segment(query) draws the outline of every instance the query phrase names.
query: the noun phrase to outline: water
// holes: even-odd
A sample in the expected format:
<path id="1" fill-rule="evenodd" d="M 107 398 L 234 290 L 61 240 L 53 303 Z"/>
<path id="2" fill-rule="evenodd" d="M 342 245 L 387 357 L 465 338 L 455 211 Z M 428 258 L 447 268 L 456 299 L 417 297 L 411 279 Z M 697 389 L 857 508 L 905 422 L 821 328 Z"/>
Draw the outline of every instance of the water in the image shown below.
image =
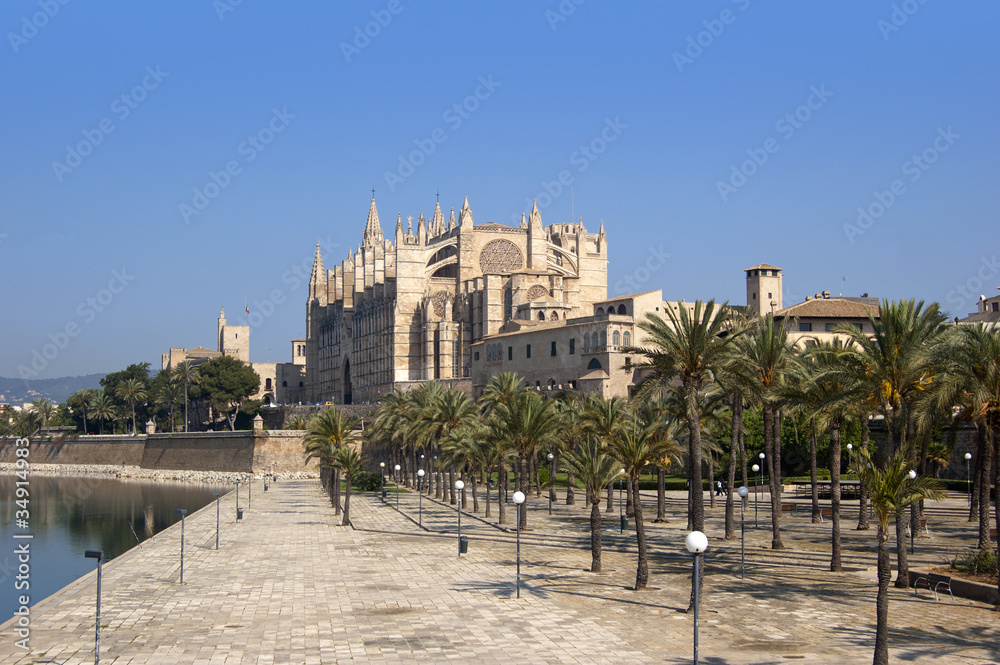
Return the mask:
<path id="1" fill-rule="evenodd" d="M 15 521 L 22 507 L 16 504 L 16 476 L 6 473 L 0 479 L 0 622 L 6 621 L 18 609 L 18 596 L 27 594 L 31 606 L 96 568 L 96 560 L 84 558 L 84 550 L 103 550 L 106 562 L 180 520 L 175 509 L 185 508 L 190 514 L 213 501 L 212 491 L 227 493 L 233 486 L 191 483 L 118 480 L 94 477 L 46 477 L 34 475 L 29 477 L 29 529 L 18 528 Z M 19 589 L 18 555 L 13 550 L 23 543 L 29 543 L 30 555 L 29 589 Z M 15 534 L 34 534 L 31 540 L 15 539 Z"/>

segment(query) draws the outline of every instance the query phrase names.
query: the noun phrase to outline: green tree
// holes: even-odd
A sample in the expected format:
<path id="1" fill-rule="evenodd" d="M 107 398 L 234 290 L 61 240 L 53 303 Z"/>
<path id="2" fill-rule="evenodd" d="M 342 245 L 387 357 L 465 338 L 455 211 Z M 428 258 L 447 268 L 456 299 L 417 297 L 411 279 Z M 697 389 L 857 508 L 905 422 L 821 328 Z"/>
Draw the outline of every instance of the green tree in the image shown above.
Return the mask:
<path id="1" fill-rule="evenodd" d="M 874 461 L 868 451 L 853 451 L 851 472 L 866 480 L 869 488 L 872 507 L 878 521 L 877 536 L 877 567 L 878 589 L 876 605 L 876 637 L 873 665 L 887 665 L 889 628 L 888 620 L 889 598 L 889 584 L 891 576 L 891 567 L 888 543 L 890 523 L 894 517 L 898 518 L 906 508 L 923 499 L 940 498 L 943 494 L 937 481 L 926 476 L 918 476 L 910 468 L 908 455 L 896 452 L 883 467 Z"/>
<path id="2" fill-rule="evenodd" d="M 99 420 L 99 433 L 103 435 L 103 425 L 105 421 L 113 420 L 113 410 L 115 405 L 113 399 L 104 390 L 96 392 L 91 403 L 92 415 Z"/>
<path id="3" fill-rule="evenodd" d="M 149 371 L 150 363 L 134 363 L 129 365 L 123 370 L 107 374 L 99 382 L 105 392 L 114 405 L 125 407 L 131 411 L 132 407 L 120 395 L 119 387 L 126 381 L 132 379 L 140 382 L 144 387 L 149 385 L 150 380 Z M 146 421 L 149 416 L 149 412 L 144 400 L 138 400 L 134 406 L 136 420 Z"/>
<path id="4" fill-rule="evenodd" d="M 147 395 L 145 384 L 142 380 L 133 378 L 127 378 L 118 384 L 116 390 L 116 395 L 127 403 L 130 409 L 132 424 L 132 435 L 137 435 L 135 405 L 145 400 Z"/>
<path id="5" fill-rule="evenodd" d="M 176 432 L 175 414 L 177 407 L 184 401 L 183 386 L 173 381 L 169 381 L 162 384 L 159 388 L 156 394 L 156 403 L 169 413 L 170 432 Z"/>
<path id="6" fill-rule="evenodd" d="M 496 419 L 511 449 L 517 453 L 519 460 L 518 489 L 527 496 L 529 489 L 528 458 L 542 448 L 551 444 L 556 438 L 560 422 L 559 415 L 552 400 L 545 399 L 534 391 L 522 391 L 513 397 L 511 401 L 498 407 L 495 412 Z M 527 502 L 519 510 L 519 523 L 522 530 L 527 528 Z"/>
<path id="7" fill-rule="evenodd" d="M 361 455 L 353 446 L 343 445 L 336 449 L 331 463 L 343 474 L 346 481 L 345 496 L 341 526 L 352 526 L 350 518 L 350 503 L 353 481 L 363 470 Z"/>
<path id="8" fill-rule="evenodd" d="M 82 429 L 84 434 L 88 434 L 88 417 L 93 417 L 93 410 L 92 405 L 95 397 L 99 391 L 92 389 L 82 389 L 72 394 L 67 398 L 66 403 L 74 417 L 79 416 L 82 421 Z"/>
<path id="9" fill-rule="evenodd" d="M 182 361 L 175 366 L 173 370 L 173 378 L 184 388 L 184 432 L 188 432 L 189 424 L 188 410 L 189 402 L 189 393 L 191 386 L 197 385 L 199 377 L 198 368 L 187 361 Z"/>
<path id="10" fill-rule="evenodd" d="M 600 506 L 602 489 L 618 477 L 620 466 L 617 460 L 603 452 L 600 443 L 595 440 L 580 443 L 575 451 L 568 453 L 563 460 L 564 466 L 573 473 L 584 485 L 588 501 L 591 507 L 590 518 L 591 548 L 592 557 L 591 572 L 602 572 L 602 562 L 601 513 Z"/>
<path id="11" fill-rule="evenodd" d="M 37 398 L 32 401 L 30 409 L 38 416 L 41 428 L 45 428 L 55 412 L 55 404 L 44 398 Z"/>
<path id="12" fill-rule="evenodd" d="M 356 442 L 360 433 L 354 432 L 359 426 L 359 421 L 338 409 L 330 408 L 309 418 L 303 443 L 307 460 L 316 459 L 320 465 L 321 483 L 330 497 L 336 513 L 340 514 L 339 494 L 339 468 L 336 464 L 337 451 L 347 444 Z M 338 477 L 333 477 L 336 469 Z"/>
<path id="13" fill-rule="evenodd" d="M 219 356 L 199 365 L 198 369 L 200 381 L 197 389 L 209 402 L 216 411 L 225 417 L 231 431 L 235 431 L 235 421 L 241 406 L 260 388 L 260 378 L 248 364 L 230 356 Z"/>

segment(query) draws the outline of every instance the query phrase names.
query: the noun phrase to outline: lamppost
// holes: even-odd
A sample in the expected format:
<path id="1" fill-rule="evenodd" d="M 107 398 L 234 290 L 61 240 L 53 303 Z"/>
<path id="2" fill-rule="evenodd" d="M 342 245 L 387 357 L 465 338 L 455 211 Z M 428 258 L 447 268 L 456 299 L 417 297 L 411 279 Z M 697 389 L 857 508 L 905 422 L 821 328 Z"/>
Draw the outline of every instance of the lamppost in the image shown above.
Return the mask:
<path id="1" fill-rule="evenodd" d="M 395 475 L 395 486 L 396 502 L 396 506 L 397 512 L 399 509 L 399 479 L 400 465 L 396 464 L 394 467 Z"/>
<path id="2" fill-rule="evenodd" d="M 765 475 L 763 469 L 764 467 L 765 453 L 761 452 L 759 455 L 761 470 L 761 476 Z M 763 484 L 763 482 L 761 479 L 761 484 Z"/>
<path id="3" fill-rule="evenodd" d="M 99 665 L 100 641 L 100 629 L 101 623 L 100 619 L 101 601 L 102 565 L 103 555 L 103 551 L 99 550 L 87 550 L 84 557 L 97 559 L 97 589 L 96 612 L 95 647 L 95 665 Z"/>
<path id="4" fill-rule="evenodd" d="M 910 555 L 914 554 L 915 544 L 915 533 L 918 527 L 918 524 L 916 524 L 911 515 L 910 526 L 910 536 L 911 540 Z M 908 475 L 908 479 L 912 480 L 916 479 L 917 475 L 916 471 L 911 469 Z"/>
<path id="5" fill-rule="evenodd" d="M 252 482 L 253 478 L 252 473 L 247 481 L 248 489 L 248 503 L 247 508 L 248 510 L 252 508 Z"/>
<path id="6" fill-rule="evenodd" d="M 180 578 L 179 583 L 183 585 L 184 559 L 184 533 L 186 509 L 181 508 L 175 510 L 176 513 L 181 515 L 182 525 L 181 529 L 180 552 Z"/>
<path id="7" fill-rule="evenodd" d="M 516 584 L 516 597 L 520 599 L 520 514 L 521 506 L 525 500 L 525 496 L 521 491 L 516 491 L 513 496 L 513 500 L 516 505 L 517 517 L 517 533 Z"/>
<path id="8" fill-rule="evenodd" d="M 236 490 L 236 518 L 238 522 L 242 516 L 242 512 L 239 507 L 239 479 L 234 482 Z"/>
<path id="9" fill-rule="evenodd" d="M 620 476 L 619 483 L 619 496 L 620 518 L 620 533 L 623 533 L 627 522 L 624 514 L 622 497 L 622 493 L 624 477 L 626 472 L 623 467 L 619 472 Z"/>
<path id="10" fill-rule="evenodd" d="M 461 523 L 462 507 L 461 497 L 458 497 L 457 505 L 458 513 L 458 540 L 459 546 L 458 557 L 461 558 L 462 548 Z M 464 487 L 464 482 L 458 479 L 455 483 L 455 487 L 460 493 Z"/>
<path id="11" fill-rule="evenodd" d="M 420 466 L 421 468 L 424 466 L 425 462 L 424 463 L 425 457 L 426 456 L 422 453 L 420 456 Z M 419 480 L 418 483 L 419 485 Z"/>
<path id="12" fill-rule="evenodd" d="M 968 503 L 971 508 L 972 503 L 971 488 L 971 462 L 972 454 L 967 452 L 964 456 L 967 463 L 967 483 Z"/>
<path id="13" fill-rule="evenodd" d="M 741 578 L 745 578 L 745 517 L 744 517 L 746 498 L 749 492 L 747 487 L 741 485 L 737 491 L 741 501 Z"/>
<path id="14" fill-rule="evenodd" d="M 213 492 L 212 495 L 216 497 L 217 505 L 217 518 L 216 541 L 216 550 L 220 549 L 219 548 L 220 518 L 220 492 Z"/>
<path id="15" fill-rule="evenodd" d="M 694 665 L 698 665 L 699 660 L 698 641 L 699 603 L 700 592 L 699 581 L 700 556 L 707 548 L 708 541 L 704 533 L 697 531 L 693 531 L 686 536 L 685 545 L 689 552 L 693 554 L 694 596 L 694 619 L 693 642 L 693 661 Z"/>
<path id="16" fill-rule="evenodd" d="M 422 529 L 422 480 L 425 474 L 424 469 L 419 469 L 417 473 L 418 477 L 419 510 L 418 524 Z"/>
<path id="17" fill-rule="evenodd" d="M 379 462 L 380 469 L 381 481 L 381 497 L 384 503 L 386 498 L 385 481 L 385 462 Z"/>
<path id="18" fill-rule="evenodd" d="M 760 465 L 754 464 L 751 468 L 754 474 L 755 482 L 755 500 L 754 504 L 755 508 L 755 528 L 759 527 L 758 526 L 758 493 L 759 477 Z"/>
<path id="19" fill-rule="evenodd" d="M 548 453 L 547 458 L 549 462 L 550 466 L 549 485 L 550 483 L 549 494 L 549 514 L 551 517 L 552 511 L 552 505 L 554 500 L 555 490 L 555 470 L 554 461 L 555 457 L 553 453 Z"/>

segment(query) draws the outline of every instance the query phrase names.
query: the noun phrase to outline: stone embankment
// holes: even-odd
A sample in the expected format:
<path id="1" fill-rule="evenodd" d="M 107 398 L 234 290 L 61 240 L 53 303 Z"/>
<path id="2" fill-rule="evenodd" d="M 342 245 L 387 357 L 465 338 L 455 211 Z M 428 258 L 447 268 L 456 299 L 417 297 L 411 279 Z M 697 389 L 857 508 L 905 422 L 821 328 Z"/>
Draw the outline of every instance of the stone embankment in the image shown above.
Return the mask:
<path id="1" fill-rule="evenodd" d="M 154 481 L 214 483 L 230 483 L 238 480 L 245 481 L 249 478 L 260 479 L 265 477 L 266 473 L 254 473 L 178 470 L 157 470 L 125 465 L 49 464 L 33 464 L 30 471 L 32 475 L 57 476 L 105 476 L 109 478 Z M 289 479 L 303 479 L 318 478 L 319 474 L 315 472 L 289 472 L 276 474 L 279 481 Z M 16 468 L 14 463 L 0 463 L 0 474 L 12 474 Z"/>

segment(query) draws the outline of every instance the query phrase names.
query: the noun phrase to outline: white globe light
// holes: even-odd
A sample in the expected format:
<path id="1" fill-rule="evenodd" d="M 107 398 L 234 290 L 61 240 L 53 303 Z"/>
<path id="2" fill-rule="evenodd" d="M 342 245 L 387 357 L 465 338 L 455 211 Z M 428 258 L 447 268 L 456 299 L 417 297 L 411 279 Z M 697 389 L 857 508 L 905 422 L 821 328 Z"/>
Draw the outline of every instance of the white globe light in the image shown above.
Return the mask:
<path id="1" fill-rule="evenodd" d="M 765 453 L 761 452 L 759 455 L 759 457 L 761 460 L 765 459 Z"/>
<path id="2" fill-rule="evenodd" d="M 399 471 L 401 468 L 399 464 L 398 464 L 394 466 L 395 471 Z"/>
<path id="3" fill-rule="evenodd" d="M 455 485 L 456 489 L 461 490 L 463 489 L 465 485 L 463 481 L 461 480 L 456 480 Z"/>
<path id="4" fill-rule="evenodd" d="M 685 545 L 689 552 L 695 554 L 699 554 L 703 552 L 707 549 L 708 541 L 706 535 L 699 531 L 693 531 L 686 536 Z"/>
<path id="5" fill-rule="evenodd" d="M 737 489 L 738 495 L 742 498 L 746 498 L 748 495 L 749 491 L 747 487 L 743 486 L 742 486 Z"/>
<path id="6" fill-rule="evenodd" d="M 972 456 L 971 453 L 965 453 L 964 458 L 967 460 L 971 460 Z"/>
<path id="7" fill-rule="evenodd" d="M 848 442 L 847 447 L 848 451 L 851 451 L 853 448 L 853 444 L 849 443 Z"/>
<path id="8" fill-rule="evenodd" d="M 514 493 L 513 498 L 514 503 L 519 505 L 524 503 L 525 499 L 524 493 L 518 491 Z"/>
<path id="9" fill-rule="evenodd" d="M 425 473 L 423 469 L 419 469 L 417 473 L 418 477 L 422 477 L 426 474 Z"/>
<path id="10" fill-rule="evenodd" d="M 917 477 L 917 473 L 915 470 L 911 470 L 908 475 L 910 479 L 914 479 Z"/>
<path id="11" fill-rule="evenodd" d="M 550 461 L 554 459 L 554 454 L 550 453 L 547 455 L 547 459 Z"/>
<path id="12" fill-rule="evenodd" d="M 760 468 L 759 465 L 755 464 L 751 467 L 753 472 L 755 473 L 759 472 Z"/>
<path id="13" fill-rule="evenodd" d="M 384 462 L 380 462 L 380 467 L 383 468 L 385 467 L 385 463 Z"/>

